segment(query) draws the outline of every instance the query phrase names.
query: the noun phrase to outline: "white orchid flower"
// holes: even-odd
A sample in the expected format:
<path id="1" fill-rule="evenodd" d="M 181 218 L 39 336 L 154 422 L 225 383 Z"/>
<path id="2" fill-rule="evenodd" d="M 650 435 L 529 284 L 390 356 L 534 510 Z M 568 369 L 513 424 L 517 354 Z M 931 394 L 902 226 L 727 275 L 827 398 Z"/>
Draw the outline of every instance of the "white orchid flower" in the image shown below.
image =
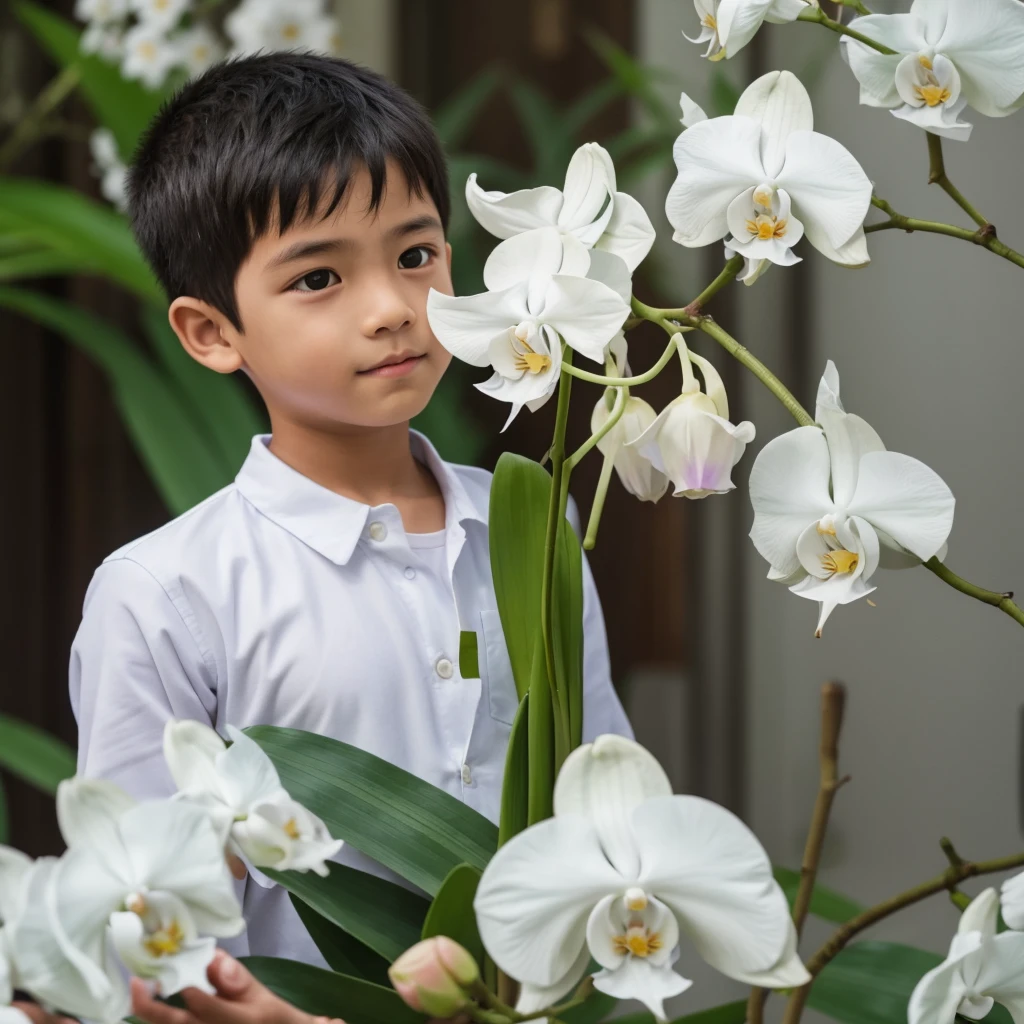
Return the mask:
<path id="1" fill-rule="evenodd" d="M 165 32 L 175 26 L 190 5 L 190 0 L 128 0 L 128 5 L 139 21 L 159 31 Z"/>
<path id="2" fill-rule="evenodd" d="M 836 606 L 862 598 L 876 589 L 869 579 L 881 563 L 885 568 L 905 568 L 944 553 L 953 518 L 955 500 L 948 486 L 933 470 L 909 456 L 887 451 L 876 431 L 860 417 L 844 412 L 839 396 L 839 377 L 833 362 L 829 361 L 819 387 L 816 410 L 817 426 L 800 427 L 771 440 L 754 460 L 749 485 L 755 519 L 750 534 L 757 550 L 772 566 L 768 578 L 792 584 L 791 592 L 821 603 L 816 636 L 820 636 L 824 623 Z"/>
<path id="3" fill-rule="evenodd" d="M 855 158 L 839 142 L 813 131 L 813 114 L 807 90 L 791 72 L 771 72 L 754 81 L 741 95 L 733 115 L 708 119 L 692 125 L 677 138 L 673 151 L 678 175 L 666 199 L 666 213 L 675 230 L 673 240 L 689 247 L 701 246 L 729 236 L 726 245 L 754 261 L 764 259 L 784 265 L 798 261 L 790 250 L 803 234 L 823 255 L 843 265 L 860 266 L 869 261 L 863 227 L 872 192 L 871 183 Z"/>
<path id="4" fill-rule="evenodd" d="M 497 399 L 511 403 L 512 409 L 503 429 L 507 428 L 525 404 L 533 412 L 545 403 L 558 385 L 562 360 L 560 337 L 576 352 L 601 363 L 608 343 L 629 315 L 630 308 L 620 289 L 597 280 L 555 273 L 551 268 L 561 266 L 563 246 L 557 235 L 540 233 L 537 239 L 539 248 L 534 252 L 535 272 L 527 279 L 500 291 L 455 298 L 431 289 L 427 303 L 428 324 L 441 344 L 456 357 L 475 366 L 492 366 L 492 378 L 475 386 Z M 604 253 L 606 259 L 593 261 L 591 273 L 607 266 L 623 268 L 622 261 Z"/>
<path id="5" fill-rule="evenodd" d="M 647 458 L 657 470 L 669 477 L 675 486 L 673 495 L 697 499 L 734 489 L 730 473 L 755 435 L 755 427 L 748 420 L 736 425 L 730 422 L 727 396 L 720 376 L 711 363 L 695 353 L 688 352 L 680 333 L 677 340 L 684 377 L 682 393 L 665 408 L 629 446 Z M 699 367 L 706 381 L 703 393 L 690 365 L 691 361 Z"/>
<path id="6" fill-rule="evenodd" d="M 637 998 L 664 1020 L 663 1000 L 684 991 L 691 983 L 671 969 L 681 931 L 704 960 L 723 973 L 742 982 L 776 987 L 801 985 L 810 978 L 795 954 L 795 935 L 784 896 L 774 880 L 767 854 L 747 827 L 730 812 L 702 798 L 672 795 L 670 783 L 654 757 L 633 741 L 606 734 L 570 753 L 559 774 L 554 791 L 554 817 L 531 826 L 501 847 L 484 871 L 474 903 L 481 935 L 488 953 L 502 969 L 523 983 L 518 1010 L 529 1013 L 557 1001 L 580 980 L 592 955 L 603 969 L 594 978 L 596 989 L 620 998 Z"/>
<path id="7" fill-rule="evenodd" d="M 959 141 L 967 141 L 973 126 L 958 119 L 966 105 L 989 117 L 1009 116 L 1017 108 L 1024 93 L 1024 6 L 1017 0 L 914 0 L 908 13 L 869 15 L 852 20 L 850 27 L 897 52 L 893 55 L 885 55 L 847 36 L 841 37 L 842 51 L 860 85 L 860 103 L 890 109 L 893 114 L 935 134 Z"/>
<path id="8" fill-rule="evenodd" d="M 475 172 L 469 176 L 466 186 L 466 201 L 475 218 L 487 231 L 504 240 L 492 252 L 484 267 L 484 281 L 489 290 L 500 290 L 528 276 L 537 247 L 549 247 L 551 234 L 562 242 L 565 263 L 554 272 L 586 276 L 592 250 L 606 251 L 622 258 L 631 273 L 649 252 L 656 233 L 642 205 L 629 194 L 617 191 L 615 168 L 607 151 L 597 143 L 587 143 L 577 149 L 569 163 L 563 190 L 548 185 L 507 194 L 480 189 Z"/>
<path id="9" fill-rule="evenodd" d="M 339 851 L 344 842 L 332 839 L 324 822 L 292 798 L 282 786 L 272 760 L 255 741 L 231 725 L 226 728 L 232 743 L 230 748 L 212 728 L 195 720 L 169 721 L 164 730 L 164 753 L 171 774 L 180 791 L 177 797 L 204 806 L 227 837 L 229 850 L 248 860 L 255 867 L 268 867 L 278 870 L 313 871 L 322 876 L 329 874 L 326 862 Z"/>
<path id="10" fill-rule="evenodd" d="M 924 975 L 913 991 L 908 1008 L 908 1024 L 953 1024 L 958 1013 L 972 1019 L 985 1018 L 997 1001 L 1008 1009 L 1014 1021 L 1024 1020 L 1024 933 L 1013 931 L 996 934 L 999 900 L 995 889 L 990 887 L 977 896 L 964 911 L 944 962 Z"/>
<path id="11" fill-rule="evenodd" d="M 1001 912 L 1006 925 L 1010 928 L 1017 931 L 1024 931 L 1024 873 L 1020 873 L 1004 881 L 1001 887 Z"/>
<path id="12" fill-rule="evenodd" d="M 177 47 L 167 37 L 163 28 L 148 22 L 138 22 L 124 33 L 122 40 L 121 75 L 127 79 L 138 79 L 151 90 L 161 86 L 172 69 L 181 62 L 181 55 Z"/>
<path id="13" fill-rule="evenodd" d="M 129 1011 L 130 1000 L 121 965 L 110 953 L 111 946 L 131 972 L 157 981 L 166 996 L 192 985 L 211 992 L 205 973 L 215 951 L 214 937 L 237 936 L 245 926 L 224 856 L 223 842 L 203 809 L 182 801 L 136 803 L 111 783 L 76 778 L 62 783 L 58 790 L 58 820 L 69 849 L 60 860 L 46 858 L 34 863 L 26 890 L 26 908 L 13 931 L 18 973 L 25 987 L 40 1000 L 70 1013 L 103 1021 L 117 1021 Z"/>
<path id="14" fill-rule="evenodd" d="M 10 938 L 13 930 L 23 914 L 29 874 L 34 866 L 32 860 L 18 850 L 0 844 L 0 1024 L 26 1024 L 28 1018 L 20 1011 L 10 1006 L 14 989 L 22 987 L 15 961 L 15 945 Z"/>
<path id="15" fill-rule="evenodd" d="M 817 5 L 816 0 L 694 0 L 694 6 L 700 22 L 700 32 L 696 37 L 684 36 L 689 42 L 709 44 L 703 56 L 714 61 L 732 57 L 750 41 L 764 22 L 779 24 L 791 22 L 797 19 L 801 12 Z"/>

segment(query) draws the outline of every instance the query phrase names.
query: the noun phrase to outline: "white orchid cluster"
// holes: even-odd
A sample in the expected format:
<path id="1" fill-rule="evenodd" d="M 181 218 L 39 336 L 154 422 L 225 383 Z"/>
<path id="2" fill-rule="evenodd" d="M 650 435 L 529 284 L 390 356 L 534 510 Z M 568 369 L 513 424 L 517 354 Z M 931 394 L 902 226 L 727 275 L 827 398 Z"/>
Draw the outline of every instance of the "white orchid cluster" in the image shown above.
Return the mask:
<path id="1" fill-rule="evenodd" d="M 292 0 L 287 4 L 272 0 L 242 0 L 222 21 L 227 40 L 221 38 L 209 21 L 202 18 L 194 8 L 193 0 L 76 0 L 75 17 L 88 24 L 81 39 L 82 49 L 119 63 L 123 78 L 139 80 L 152 89 L 162 86 L 173 71 L 184 70 L 189 76 L 201 73 L 226 54 L 234 57 L 263 51 L 301 49 L 333 54 L 340 52 L 341 39 L 339 22 L 328 12 L 326 0 Z"/>
<path id="2" fill-rule="evenodd" d="M 745 984 L 784 989 L 804 984 L 811 979 L 796 953 L 796 933 L 784 895 L 773 877 L 768 856 L 752 832 L 734 814 L 701 797 L 673 795 L 669 780 L 655 758 L 637 743 L 612 734 L 573 750 L 560 769 L 554 792 L 554 817 L 531 826 L 502 845 L 485 870 L 474 902 L 481 938 L 496 964 L 522 983 L 517 1011 L 530 1014 L 556 1003 L 585 976 L 592 957 L 601 968 L 594 976 L 594 988 L 619 999 L 640 999 L 660 1021 L 665 1019 L 664 1000 L 687 990 L 693 983 L 674 970 L 684 934 L 698 955 L 718 971 Z"/>
<path id="3" fill-rule="evenodd" d="M 125 972 L 156 981 L 165 996 L 192 985 L 210 991 L 206 973 L 218 938 L 236 936 L 246 928 L 226 858 L 230 854 L 244 859 L 250 866 L 327 873 L 326 863 L 343 844 L 331 839 L 324 824 L 284 791 L 271 760 L 253 740 L 229 726 L 230 747 L 210 728 L 197 722 L 171 722 L 165 731 L 163 752 L 179 790 L 171 800 L 137 802 L 111 782 L 75 778 L 60 784 L 57 797 L 58 822 L 68 850 L 59 858 L 46 857 L 33 861 L 14 849 L 0 846 L 0 1019 L 5 1024 L 26 1024 L 26 1017 L 10 1007 L 13 989 L 25 990 L 44 1006 L 100 1022 L 119 1022 L 130 1010 Z"/>
<path id="4" fill-rule="evenodd" d="M 841 36 L 842 52 L 860 86 L 860 102 L 865 105 L 889 109 L 893 115 L 943 137 L 966 142 L 973 126 L 959 118 L 967 105 L 985 116 L 1004 117 L 1016 111 L 1024 94 L 1024 65 L 1019 58 L 1024 46 L 1024 7 L 1019 0 L 914 0 L 908 13 L 870 14 L 853 19 L 846 28 L 879 44 L 880 49 L 864 44 L 853 33 Z M 709 44 L 704 56 L 714 60 L 732 57 L 750 41 L 764 22 L 782 23 L 817 16 L 817 0 L 693 0 L 701 28 L 697 37 L 684 36 L 692 42 Z"/>

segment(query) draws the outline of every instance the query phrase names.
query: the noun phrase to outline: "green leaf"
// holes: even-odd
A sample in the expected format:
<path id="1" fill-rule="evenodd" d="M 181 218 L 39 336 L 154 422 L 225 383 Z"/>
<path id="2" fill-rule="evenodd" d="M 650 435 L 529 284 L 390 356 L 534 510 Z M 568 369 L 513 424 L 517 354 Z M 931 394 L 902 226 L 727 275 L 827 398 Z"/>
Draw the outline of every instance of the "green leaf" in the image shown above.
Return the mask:
<path id="1" fill-rule="evenodd" d="M 171 83 L 159 90 L 150 90 L 137 82 L 123 79 L 118 66 L 96 55 L 83 54 L 79 46 L 80 32 L 73 23 L 35 3 L 24 0 L 14 4 L 15 14 L 53 60 L 62 67 L 78 65 L 80 72 L 80 91 L 91 108 L 97 120 L 112 132 L 117 142 L 120 155 L 124 163 L 130 163 L 139 137 L 172 89 Z"/>
<path id="2" fill-rule="evenodd" d="M 884 942 L 863 942 L 846 947 L 823 970 L 811 988 L 808 999 L 809 1006 L 844 1024 L 905 1024 L 910 996 L 920 979 L 944 959 L 938 954 L 896 943 Z M 998 1005 L 985 1019 L 986 1024 L 1010 1024 L 1009 1015 Z"/>
<path id="3" fill-rule="evenodd" d="M 535 647 L 532 679 L 527 707 L 528 755 L 527 824 L 532 825 L 553 815 L 553 793 L 556 775 L 555 766 L 554 712 L 546 669 L 543 645 L 539 641 Z"/>
<path id="4" fill-rule="evenodd" d="M 5 715 L 0 715 L 0 766 L 48 794 L 55 795 L 58 783 L 76 774 L 76 756 L 74 751 L 61 740 L 30 724 Z"/>
<path id="5" fill-rule="evenodd" d="M 544 550 L 548 501 L 551 483 L 550 476 L 537 462 L 507 451 L 500 456 L 492 480 L 489 510 L 489 532 L 490 558 L 497 604 L 519 698 L 523 699 L 531 684 L 535 646 L 539 645 Z"/>
<path id="6" fill-rule="evenodd" d="M 459 673 L 463 679 L 480 679 L 477 633 L 463 629 L 460 633 L 459 660 Z"/>
<path id="7" fill-rule="evenodd" d="M 452 796 L 383 759 L 351 745 L 313 733 L 269 726 L 253 726 L 245 730 L 271 757 L 289 794 L 324 820 L 331 834 L 370 856 L 431 895 L 435 895 L 451 869 L 465 861 L 483 870 L 497 847 L 497 829 L 490 821 Z"/>
<path id="8" fill-rule="evenodd" d="M 235 475 L 247 456 L 253 435 L 268 431 L 268 426 L 262 408 L 258 409 L 246 393 L 236 375 L 220 374 L 202 365 L 188 355 L 168 322 L 165 307 L 146 304 L 141 309 L 141 319 L 155 350 L 169 377 L 177 386 L 179 396 L 192 412 L 194 422 L 202 427 L 220 461 L 224 473 L 230 477 Z"/>
<path id="9" fill-rule="evenodd" d="M 863 912 L 864 907 L 838 892 L 816 885 L 813 891 L 809 911 L 816 916 L 833 923 L 842 924 Z M 791 907 L 795 901 L 800 882 L 800 872 L 782 867 L 773 867 L 774 878 L 783 890 Z"/>
<path id="10" fill-rule="evenodd" d="M 683 1016 L 674 1019 L 669 1024 L 744 1024 L 746 1018 L 747 1000 L 740 1000 Z M 634 1014 L 626 1015 L 615 1019 L 615 1024 L 655 1024 L 655 1019 L 650 1012 L 640 1012 Z"/>
<path id="11" fill-rule="evenodd" d="M 613 101 L 625 93 L 621 82 L 615 78 L 611 78 L 597 84 L 573 102 L 562 114 L 563 127 L 566 134 L 575 139 L 587 126 L 591 120 Z"/>
<path id="12" fill-rule="evenodd" d="M 421 938 L 425 939 L 440 935 L 447 936 L 460 944 L 473 955 L 479 964 L 483 965 L 484 951 L 479 933 L 473 903 L 482 872 L 466 863 L 454 867 L 443 883 L 430 907 L 422 927 Z"/>
<path id="13" fill-rule="evenodd" d="M 522 699 L 512 724 L 504 768 L 498 842 L 499 847 L 528 826 L 529 761 L 528 756 L 528 714 L 529 692 Z"/>
<path id="14" fill-rule="evenodd" d="M 387 973 L 389 963 L 343 930 L 319 914 L 293 893 L 289 893 L 289 898 L 318 949 L 332 969 L 339 973 L 362 978 L 386 987 L 390 985 Z"/>
<path id="15" fill-rule="evenodd" d="M 426 1017 L 410 1009 L 393 990 L 372 983 L 291 960 L 255 956 L 241 959 L 255 977 L 281 998 L 312 1015 L 343 1019 L 348 1024 L 424 1024 Z"/>
<path id="16" fill-rule="evenodd" d="M 14 234 L 23 237 L 31 237 L 35 244 L 59 254 L 83 272 L 105 275 L 144 299 L 164 301 L 164 294 L 138 249 L 125 217 L 74 190 L 33 179 L 8 177 L 0 179 L 0 235 Z"/>
<path id="17" fill-rule="evenodd" d="M 0 256 L 0 280 L 12 280 L 59 275 L 81 272 L 87 272 L 96 268 L 84 266 L 83 261 L 76 256 L 46 249 L 36 249 L 27 251 Z"/>
<path id="18" fill-rule="evenodd" d="M 437 133 L 445 148 L 450 149 L 458 146 L 501 81 L 501 71 L 492 66 L 484 69 L 433 112 L 432 119 Z"/>
<path id="19" fill-rule="evenodd" d="M 331 863 L 327 878 L 308 872 L 266 870 L 267 875 L 308 904 L 321 915 L 391 963 L 418 940 L 429 905 L 422 897 L 392 882 L 345 865 Z"/>
<path id="20" fill-rule="evenodd" d="M 605 1019 L 618 1003 L 619 999 L 594 990 L 583 1004 L 563 1013 L 558 1019 L 565 1024 L 597 1024 Z M 650 1021 L 654 1024 L 653 1015 Z"/>
<path id="21" fill-rule="evenodd" d="M 172 514 L 178 515 L 229 483 L 232 475 L 226 472 L 204 432 L 200 429 L 191 413 L 147 358 L 120 331 L 67 302 L 28 291 L 0 287 L 0 305 L 17 311 L 58 332 L 86 353 L 106 374 L 124 422 L 142 461 Z"/>

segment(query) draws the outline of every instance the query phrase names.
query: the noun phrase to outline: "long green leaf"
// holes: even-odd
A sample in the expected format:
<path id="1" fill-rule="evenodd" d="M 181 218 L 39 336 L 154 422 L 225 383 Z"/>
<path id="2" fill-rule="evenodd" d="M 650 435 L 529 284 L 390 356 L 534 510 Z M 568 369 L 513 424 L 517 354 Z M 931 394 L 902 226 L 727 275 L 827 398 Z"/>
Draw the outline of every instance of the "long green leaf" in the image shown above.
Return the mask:
<path id="1" fill-rule="evenodd" d="M 386 987 L 390 985 L 387 973 L 388 962 L 340 928 L 319 914 L 294 894 L 290 892 L 289 897 L 305 927 L 332 970 L 342 974 L 360 978 Z"/>
<path id="2" fill-rule="evenodd" d="M 435 895 L 451 869 L 465 861 L 483 870 L 497 847 L 497 828 L 483 816 L 450 795 L 385 760 L 348 744 L 312 733 L 269 726 L 254 726 L 245 730 L 272 758 L 289 793 L 325 821 L 331 833 L 386 866 L 431 895 Z"/>
<path id="3" fill-rule="evenodd" d="M 539 642 L 535 646 L 532 679 L 527 704 L 528 760 L 527 824 L 532 825 L 553 815 L 553 793 L 556 775 L 555 770 L 554 712 L 547 672 L 543 645 Z"/>
<path id="4" fill-rule="evenodd" d="M 943 961 L 940 955 L 898 943 L 882 942 L 863 942 L 846 947 L 823 970 L 810 990 L 807 1004 L 843 1024 L 905 1024 L 910 995 L 922 976 Z M 1010 1024 L 1009 1015 L 998 1006 L 985 1018 L 986 1024 Z"/>
<path id="5" fill-rule="evenodd" d="M 25 178 L 0 178 L 0 235 L 31 236 L 37 246 L 45 247 L 61 255 L 83 272 L 103 274 L 144 299 L 164 301 L 163 292 L 140 253 L 124 217 L 76 191 L 46 182 Z"/>
<path id="6" fill-rule="evenodd" d="M 479 964 L 483 965 L 484 951 L 477 925 L 473 903 L 482 872 L 468 864 L 462 864 L 452 869 L 444 881 L 428 911 L 422 927 L 421 938 L 425 939 L 440 935 L 446 936 L 456 941 L 472 954 Z"/>
<path id="7" fill-rule="evenodd" d="M 180 514 L 230 482 L 207 437 L 170 386 L 130 340 L 108 324 L 64 301 L 30 292 L 0 286 L 0 305 L 17 311 L 58 332 L 86 353 L 106 374 L 126 426 L 141 459 L 172 514 Z"/>
<path id="8" fill-rule="evenodd" d="M 255 977 L 283 999 L 312 1015 L 342 1019 L 348 1024 L 422 1024 L 427 1018 L 410 1009 L 393 990 L 358 979 L 294 961 L 268 957 L 246 957 L 242 961 Z"/>
<path id="9" fill-rule="evenodd" d="M 436 131 L 444 146 L 449 149 L 459 146 L 483 107 L 494 93 L 501 80 L 501 72 L 497 67 L 487 67 L 462 87 L 433 113 L 432 118 Z"/>
<path id="10" fill-rule="evenodd" d="M 811 913 L 823 919 L 841 925 L 861 913 L 865 908 L 842 894 L 822 886 L 816 885 L 812 893 L 810 908 Z M 800 882 L 800 872 L 782 867 L 773 867 L 774 878 L 783 890 L 791 907 L 795 901 Z"/>
<path id="11" fill-rule="evenodd" d="M 54 795 L 59 783 L 76 773 L 76 754 L 67 744 L 33 725 L 5 715 L 0 715 L 0 766 L 13 774 L 45 792 Z"/>
<path id="12" fill-rule="evenodd" d="M 170 91 L 170 83 L 161 90 L 151 90 L 136 82 L 123 79 L 118 66 L 96 55 L 83 54 L 79 47 L 80 33 L 74 24 L 38 4 L 23 0 L 13 5 L 16 15 L 56 63 L 64 67 L 76 64 L 80 67 L 80 89 L 98 121 L 111 130 L 118 144 L 119 153 L 124 162 L 129 163 L 140 135 Z"/>
<path id="13" fill-rule="evenodd" d="M 183 402 L 193 411 L 195 422 L 202 426 L 227 476 L 233 477 L 246 458 L 253 435 L 267 431 L 268 427 L 262 409 L 258 409 L 246 393 L 236 376 L 220 374 L 199 364 L 187 354 L 169 324 L 164 307 L 145 304 L 141 311 L 142 322 L 158 356 L 171 379 L 175 382 Z"/>
<path id="14" fill-rule="evenodd" d="M 513 722 L 506 754 L 502 788 L 498 843 L 499 847 L 528 826 L 529 763 L 528 756 L 528 714 L 529 692 L 521 701 Z"/>
<path id="15" fill-rule="evenodd" d="M 391 963 L 418 940 L 430 905 L 422 897 L 392 882 L 345 865 L 332 863 L 326 878 L 311 872 L 279 871 L 267 870 L 267 875 L 304 901 L 321 915 Z"/>
<path id="16" fill-rule="evenodd" d="M 27 251 L 0 256 L 0 280 L 8 281 L 22 279 L 94 271 L 99 269 L 93 266 L 86 266 L 79 257 L 47 249 L 35 249 Z"/>

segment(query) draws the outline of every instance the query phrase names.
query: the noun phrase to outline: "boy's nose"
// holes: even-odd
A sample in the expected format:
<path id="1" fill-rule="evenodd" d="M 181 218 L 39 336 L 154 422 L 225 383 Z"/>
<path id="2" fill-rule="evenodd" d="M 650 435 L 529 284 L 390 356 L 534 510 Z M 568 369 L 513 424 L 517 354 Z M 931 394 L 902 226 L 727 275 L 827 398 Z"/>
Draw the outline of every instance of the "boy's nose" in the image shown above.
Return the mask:
<path id="1" fill-rule="evenodd" d="M 416 322 L 416 312 L 401 293 L 392 288 L 382 286 L 374 291 L 369 301 L 363 328 L 364 334 L 369 337 L 393 332 L 412 325 Z"/>

